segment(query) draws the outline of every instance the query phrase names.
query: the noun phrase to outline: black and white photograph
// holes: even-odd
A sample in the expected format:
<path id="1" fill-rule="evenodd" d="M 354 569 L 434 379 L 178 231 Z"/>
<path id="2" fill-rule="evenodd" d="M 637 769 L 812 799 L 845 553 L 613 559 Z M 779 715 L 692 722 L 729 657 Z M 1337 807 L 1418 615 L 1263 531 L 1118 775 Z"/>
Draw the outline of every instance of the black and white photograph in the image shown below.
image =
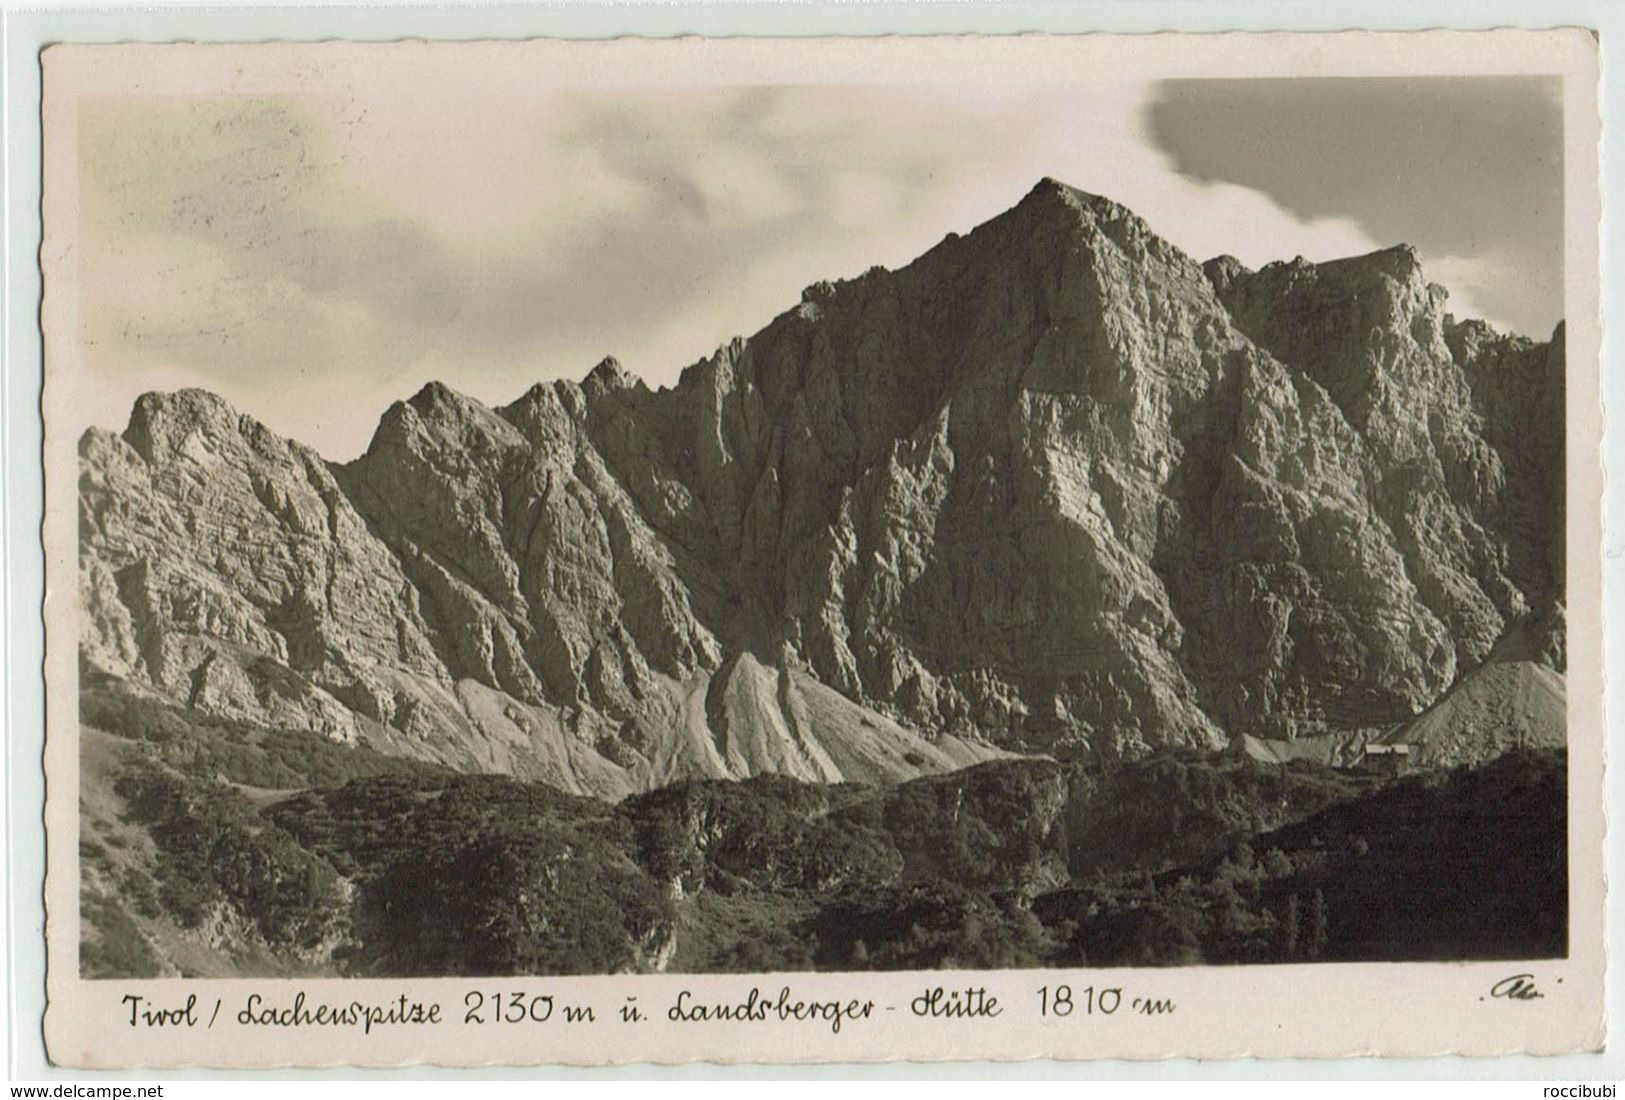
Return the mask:
<path id="1" fill-rule="evenodd" d="M 1023 975 L 995 993 L 1046 1023 L 1082 1004 L 1088 974 L 1143 975 L 1145 1013 L 1176 1012 L 1146 981 L 1367 974 L 1351 964 L 1485 963 L 1466 1000 L 1545 999 L 1568 1050 L 1600 1023 L 1600 731 L 1572 719 L 1601 707 L 1594 560 L 1576 580 L 1571 531 L 1596 523 L 1599 472 L 1576 463 L 1575 386 L 1596 403 L 1596 271 L 1577 273 L 1567 198 L 1596 148 L 1567 128 L 1594 92 L 1595 56 L 1558 33 L 1539 42 L 1593 67 L 1443 64 L 1339 73 L 1285 56 L 1255 75 L 1148 46 L 1158 63 L 1066 40 L 736 44 L 709 42 L 60 47 L 46 53 L 46 429 L 60 466 L 46 493 L 59 619 L 49 619 L 52 789 L 53 976 L 99 994 L 131 1029 L 194 981 L 265 991 L 237 1020 L 263 1024 L 298 984 L 458 980 L 447 1014 L 502 1013 L 513 980 L 610 977 L 597 1019 L 638 999 L 662 1022 L 782 1020 L 791 991 L 834 976 L 911 974 L 933 1017 L 982 1012 L 993 975 Z"/>

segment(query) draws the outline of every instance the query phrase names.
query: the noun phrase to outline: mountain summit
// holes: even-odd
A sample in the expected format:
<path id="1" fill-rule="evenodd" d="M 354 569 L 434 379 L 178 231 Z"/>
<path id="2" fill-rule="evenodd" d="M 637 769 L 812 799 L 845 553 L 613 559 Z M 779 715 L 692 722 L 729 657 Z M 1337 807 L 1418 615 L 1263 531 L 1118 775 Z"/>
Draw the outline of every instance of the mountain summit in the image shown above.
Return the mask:
<path id="1" fill-rule="evenodd" d="M 1408 248 L 1316 265 L 1298 260 L 1251 271 L 1226 256 L 1198 265 L 1121 205 L 1045 179 L 1011 210 L 901 268 L 808 288 L 799 304 L 654 392 L 607 358 L 580 383 L 543 383 L 498 410 L 437 384 L 388 409 L 363 457 L 338 467 L 196 390 L 141 397 L 123 434 L 94 430 L 81 441 L 82 662 L 87 679 L 255 725 L 312 729 L 387 751 L 613 797 L 687 776 L 894 780 L 1009 753 L 1125 757 L 1162 745 L 1279 744 L 1316 736 L 1388 736 L 1510 652 L 1561 689 L 1563 564 L 1563 337 L 1542 344 L 1453 319 Z M 1452 733 L 1436 751 L 1464 760 L 1491 750 Z"/>

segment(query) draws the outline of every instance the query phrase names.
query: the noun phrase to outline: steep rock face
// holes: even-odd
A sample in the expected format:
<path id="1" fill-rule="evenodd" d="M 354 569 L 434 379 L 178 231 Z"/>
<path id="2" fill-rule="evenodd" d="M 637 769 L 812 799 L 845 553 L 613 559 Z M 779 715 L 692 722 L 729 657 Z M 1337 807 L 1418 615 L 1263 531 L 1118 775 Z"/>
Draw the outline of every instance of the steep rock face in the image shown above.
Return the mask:
<path id="1" fill-rule="evenodd" d="M 435 384 L 388 410 L 365 456 L 336 470 L 201 394 L 144 398 L 123 438 L 93 432 L 84 443 L 84 592 L 94 625 L 83 646 L 87 666 L 199 706 L 297 720 L 366 736 L 467 767 L 513 771 L 575 789 L 615 795 L 675 778 L 783 772 L 812 780 L 886 780 L 962 765 L 1004 750 L 1134 756 L 1148 747 L 1392 728 L 1422 712 L 1514 629 L 1555 621 L 1542 658 L 1561 668 L 1563 340 L 1542 345 L 1450 319 L 1406 248 L 1315 266 L 1296 261 L 1251 272 L 1226 257 L 1198 266 L 1120 205 L 1045 180 L 1014 209 L 963 237 L 951 236 L 907 268 L 809 288 L 798 306 L 653 392 L 608 359 L 579 383 L 544 383 L 497 410 Z"/>
<path id="2" fill-rule="evenodd" d="M 674 576 L 672 559 L 586 442 L 566 406 L 584 399 L 575 387 L 536 390 L 502 416 L 437 384 L 388 411 L 367 453 L 339 474 L 418 585 L 430 596 L 430 611 L 454 675 L 475 679 L 525 701 L 591 706 L 622 717 L 647 696 L 650 679 L 657 672 L 679 680 L 718 663 L 717 641 L 689 610 L 687 592 Z"/>
<path id="3" fill-rule="evenodd" d="M 1481 418 L 1483 440 L 1496 452 L 1507 475 L 1504 494 L 1485 503 L 1488 520 L 1500 531 L 1507 551 L 1506 574 L 1531 595 L 1537 609 L 1542 602 L 1561 604 L 1564 594 L 1566 490 L 1565 463 L 1565 325 L 1559 324 L 1547 344 L 1498 333 L 1482 322 L 1468 321 L 1446 326 L 1445 337 L 1452 356 L 1468 380 L 1474 412 Z M 1560 650 L 1554 666 L 1560 671 L 1565 667 Z M 1561 648 L 1563 631 L 1559 622 L 1555 641 Z"/>
<path id="4" fill-rule="evenodd" d="M 1426 283 L 1413 251 L 1403 246 L 1366 257 L 1318 265 L 1296 261 L 1229 277 L 1223 299 L 1242 329 L 1265 349 L 1322 384 L 1370 450 L 1371 499 L 1379 518 L 1392 529 L 1425 603 L 1451 631 L 1459 661 L 1480 661 L 1508 623 L 1529 614 L 1529 594 L 1549 595 L 1552 580 L 1534 563 L 1504 561 L 1506 552 L 1528 551 L 1527 541 L 1496 530 L 1523 501 L 1520 483 L 1556 473 L 1556 517 L 1561 510 L 1561 368 L 1547 372 L 1547 350 L 1517 338 L 1499 337 L 1480 322 L 1455 323 L 1444 311 L 1445 291 Z M 1561 340 L 1552 347 L 1561 364 Z"/>
<path id="5" fill-rule="evenodd" d="M 581 401 L 580 388 L 561 383 L 551 420 L 532 407 L 512 409 L 514 424 L 440 386 L 390 410 L 367 457 L 337 471 L 202 391 L 146 396 L 122 435 L 92 430 L 81 442 L 81 663 L 87 683 L 115 683 L 211 714 L 275 728 L 305 730 L 471 771 L 497 771 L 611 798 L 686 777 L 740 777 L 771 770 L 822 782 L 847 778 L 881 782 L 964 766 L 1000 754 L 989 744 L 949 737 L 928 740 L 792 669 L 737 654 L 723 667 L 716 642 L 691 614 L 664 547 L 637 516 L 589 448 L 566 449 L 544 432 L 573 430 L 557 401 Z"/>
<path id="6" fill-rule="evenodd" d="M 620 391 L 589 408 L 595 439 L 656 526 L 697 541 L 703 559 L 721 561 L 738 610 L 719 628 L 732 644 L 790 651 L 826 683 L 922 729 L 965 732 L 1046 748 L 1062 743 L 1116 749 L 1168 740 L 1212 744 L 1222 740 L 1176 658 L 1180 629 L 1151 563 L 1170 475 L 1184 455 L 1175 419 L 1192 416 L 1245 342 L 1228 327 L 1199 269 L 1118 205 L 1046 183 L 1005 217 L 965 238 L 950 239 L 902 272 L 873 271 L 851 283 L 810 287 L 801 306 L 689 371 L 673 392 Z M 658 484 L 666 479 L 694 488 L 676 502 Z M 669 473 L 651 483 L 639 476 L 650 465 Z"/>
<path id="7" fill-rule="evenodd" d="M 92 430 L 81 440 L 81 592 L 86 611 L 80 644 L 83 663 L 96 671 L 141 682 L 203 710 L 313 727 L 337 739 L 354 740 L 362 717 L 386 723 L 423 696 L 449 687 L 418 609 L 418 594 L 388 550 L 374 539 L 324 462 L 310 449 L 282 440 L 208 393 L 188 391 L 142 397 L 123 436 Z"/>
<path id="8" fill-rule="evenodd" d="M 1482 662 L 1505 632 L 1548 610 L 1562 599 L 1563 491 L 1563 347 L 1561 327 L 1550 346 L 1496 334 L 1480 321 L 1457 322 L 1444 311 L 1445 292 L 1425 281 L 1413 251 L 1403 246 L 1368 256 L 1316 265 L 1297 260 L 1250 272 L 1224 257 L 1206 267 L 1237 325 L 1262 348 L 1323 387 L 1361 443 L 1350 455 L 1370 519 L 1387 529 L 1413 591 L 1412 650 L 1425 650 L 1423 698 Z"/>

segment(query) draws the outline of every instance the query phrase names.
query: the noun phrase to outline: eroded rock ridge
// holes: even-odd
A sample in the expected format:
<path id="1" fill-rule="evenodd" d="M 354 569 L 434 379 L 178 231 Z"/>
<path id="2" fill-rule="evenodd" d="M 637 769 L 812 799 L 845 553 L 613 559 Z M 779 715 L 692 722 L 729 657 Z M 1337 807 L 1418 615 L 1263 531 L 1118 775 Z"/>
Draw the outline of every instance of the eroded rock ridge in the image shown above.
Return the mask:
<path id="1" fill-rule="evenodd" d="M 336 466 L 198 390 L 143 396 L 123 433 L 92 430 L 81 442 L 83 674 L 208 713 L 369 743 L 382 750 L 614 797 L 681 778 L 783 773 L 809 780 L 891 781 L 1010 753 L 1133 756 L 1155 747 L 1398 735 L 1477 670 L 1505 660 L 1562 684 L 1564 334 L 1543 344 L 1453 319 L 1407 247 L 1319 265 L 1296 260 L 1250 271 L 1226 256 L 1198 265 L 1121 205 L 1045 180 L 1012 210 L 902 268 L 809 288 L 796 307 L 685 371 L 675 387 L 653 391 L 608 358 L 579 382 L 542 383 L 498 409 L 436 384 L 387 410 L 364 456 Z"/>

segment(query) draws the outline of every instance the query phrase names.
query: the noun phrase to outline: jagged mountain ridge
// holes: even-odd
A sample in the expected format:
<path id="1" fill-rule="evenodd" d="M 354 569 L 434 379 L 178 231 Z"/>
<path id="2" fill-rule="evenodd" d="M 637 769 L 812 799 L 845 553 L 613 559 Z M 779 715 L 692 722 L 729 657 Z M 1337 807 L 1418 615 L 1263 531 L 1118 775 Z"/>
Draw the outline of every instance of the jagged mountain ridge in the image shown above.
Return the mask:
<path id="1" fill-rule="evenodd" d="M 807 779 L 882 781 L 961 765 L 1005 751 L 1130 756 L 1150 748 L 1394 728 L 1422 712 L 1512 632 L 1558 623 L 1544 660 L 1561 670 L 1563 334 L 1544 345 L 1450 318 L 1408 248 L 1319 265 L 1295 261 L 1251 272 L 1226 257 L 1198 266 L 1120 205 L 1046 180 L 1012 210 L 902 268 L 809 288 L 798 306 L 654 392 L 607 359 L 579 383 L 544 383 L 497 410 L 436 384 L 389 409 L 363 457 L 336 467 L 198 391 L 142 397 L 123 435 L 92 430 L 81 443 L 83 663 L 87 671 L 203 710 L 367 740 L 386 750 L 613 796 L 684 777 L 783 772 Z"/>

